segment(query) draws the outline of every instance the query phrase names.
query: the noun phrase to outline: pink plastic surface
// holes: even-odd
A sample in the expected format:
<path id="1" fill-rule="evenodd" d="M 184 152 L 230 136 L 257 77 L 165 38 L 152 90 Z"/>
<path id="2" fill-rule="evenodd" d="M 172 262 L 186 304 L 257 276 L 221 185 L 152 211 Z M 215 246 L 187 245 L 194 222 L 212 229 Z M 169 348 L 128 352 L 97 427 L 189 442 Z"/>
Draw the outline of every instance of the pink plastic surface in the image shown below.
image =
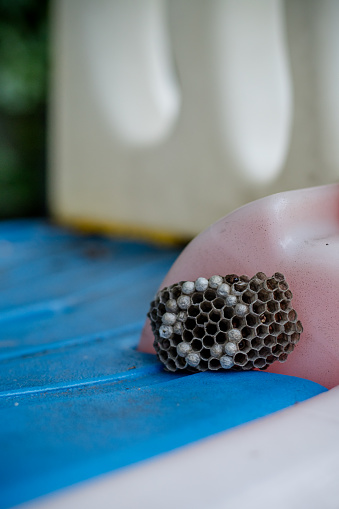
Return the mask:
<path id="1" fill-rule="evenodd" d="M 283 364 L 276 362 L 266 371 L 307 378 L 330 388 L 339 384 L 339 335 L 338 331 L 339 271 L 339 184 L 331 185 L 276 194 L 246 205 L 219 220 L 195 238 L 184 250 L 173 265 L 162 284 L 161 288 L 181 280 L 194 280 L 200 276 L 209 277 L 214 274 L 225 275 L 231 273 L 253 275 L 260 270 L 269 276 L 278 271 L 285 275 L 293 294 L 293 304 L 304 327 L 304 331 L 295 350 Z M 139 344 L 140 350 L 153 353 L 153 336 L 147 319 Z"/>

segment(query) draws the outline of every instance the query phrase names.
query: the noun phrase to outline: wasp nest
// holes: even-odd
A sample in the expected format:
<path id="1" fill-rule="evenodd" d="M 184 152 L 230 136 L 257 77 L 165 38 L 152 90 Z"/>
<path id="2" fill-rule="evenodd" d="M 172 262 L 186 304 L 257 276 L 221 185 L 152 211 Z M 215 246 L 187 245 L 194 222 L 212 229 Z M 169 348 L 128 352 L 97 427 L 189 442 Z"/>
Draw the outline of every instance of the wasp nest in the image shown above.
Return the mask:
<path id="1" fill-rule="evenodd" d="M 159 291 L 151 305 L 148 315 L 150 319 L 155 339 L 154 344 L 158 357 L 169 371 L 173 371 L 186 369 L 193 372 L 220 369 L 247 370 L 255 368 L 264 369 L 277 360 L 284 362 L 298 343 L 303 328 L 291 303 L 292 294 L 283 275 L 277 272 L 270 278 L 260 272 L 253 277 L 232 275 L 222 276 L 213 276 L 208 280 L 200 276 L 195 282 L 188 281 L 178 283 Z"/>

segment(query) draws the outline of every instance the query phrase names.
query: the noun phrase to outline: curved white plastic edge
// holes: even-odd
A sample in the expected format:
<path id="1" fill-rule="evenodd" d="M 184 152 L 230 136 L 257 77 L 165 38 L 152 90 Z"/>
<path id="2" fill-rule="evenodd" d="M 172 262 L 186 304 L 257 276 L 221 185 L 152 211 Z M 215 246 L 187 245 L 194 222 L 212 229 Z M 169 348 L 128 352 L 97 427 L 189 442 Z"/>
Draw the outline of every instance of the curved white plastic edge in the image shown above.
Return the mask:
<path id="1" fill-rule="evenodd" d="M 222 144 L 227 154 L 231 156 L 236 168 L 247 182 L 259 185 L 273 181 L 282 171 L 287 157 L 291 132 L 292 110 L 292 83 L 289 67 L 286 42 L 283 5 L 281 0 L 261 0 L 253 2 L 246 0 L 215 0 L 211 33 L 214 58 L 214 69 Z"/>
<path id="2" fill-rule="evenodd" d="M 79 26 L 82 32 L 82 43 L 86 49 L 88 77 L 93 83 L 92 92 L 110 129 L 113 128 L 114 136 L 127 145 L 148 146 L 162 141 L 169 133 L 178 117 L 181 100 L 180 93 L 173 66 L 168 29 L 167 8 L 166 0 L 102 0 L 95 2 L 86 0 L 86 5 L 79 8 L 79 16 L 83 18 Z"/>
<path id="3" fill-rule="evenodd" d="M 229 432 L 225 432 L 125 470 L 118 474 L 110 474 L 25 505 L 29 509 L 110 509 L 115 506 L 121 509 L 133 509 L 140 506 L 149 509 L 171 509 L 175 508 L 216 509 L 231 507 L 258 509 L 272 508 L 279 509 L 334 509 L 338 507 L 339 493 L 339 443 L 338 436 L 339 414 L 339 386 L 329 391 L 304 402 Z"/>

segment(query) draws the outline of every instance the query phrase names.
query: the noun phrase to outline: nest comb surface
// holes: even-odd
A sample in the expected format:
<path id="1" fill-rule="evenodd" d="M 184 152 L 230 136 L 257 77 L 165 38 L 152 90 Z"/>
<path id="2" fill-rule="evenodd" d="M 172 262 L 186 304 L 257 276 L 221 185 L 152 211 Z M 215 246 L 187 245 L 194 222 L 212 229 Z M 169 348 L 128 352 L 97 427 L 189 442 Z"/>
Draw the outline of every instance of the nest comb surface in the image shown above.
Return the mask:
<path id="1" fill-rule="evenodd" d="M 212 276 L 209 280 L 199 277 L 195 282 L 183 281 L 165 288 L 158 292 L 150 307 L 149 315 L 154 336 L 154 346 L 159 359 L 169 371 L 186 370 L 196 372 L 209 370 L 230 369 L 236 370 L 265 369 L 276 360 L 284 362 L 298 343 L 303 328 L 291 303 L 292 295 L 284 276 L 277 272 L 271 278 L 260 272 L 251 278 L 232 274 L 224 277 Z"/>

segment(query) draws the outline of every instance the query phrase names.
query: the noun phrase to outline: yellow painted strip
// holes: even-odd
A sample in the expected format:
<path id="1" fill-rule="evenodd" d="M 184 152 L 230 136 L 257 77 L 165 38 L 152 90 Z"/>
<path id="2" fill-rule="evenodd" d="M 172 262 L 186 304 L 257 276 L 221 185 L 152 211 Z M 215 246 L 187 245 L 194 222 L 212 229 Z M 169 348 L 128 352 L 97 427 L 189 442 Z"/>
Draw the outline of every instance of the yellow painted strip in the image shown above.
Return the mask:
<path id="1" fill-rule="evenodd" d="M 52 216 L 52 221 L 56 224 L 67 227 L 76 229 L 83 232 L 110 235 L 116 235 L 128 238 L 142 240 L 163 245 L 183 245 L 188 243 L 191 239 L 191 237 L 170 232 L 137 225 L 132 225 L 109 221 L 90 219 L 83 217 L 73 217 L 56 214 Z"/>

